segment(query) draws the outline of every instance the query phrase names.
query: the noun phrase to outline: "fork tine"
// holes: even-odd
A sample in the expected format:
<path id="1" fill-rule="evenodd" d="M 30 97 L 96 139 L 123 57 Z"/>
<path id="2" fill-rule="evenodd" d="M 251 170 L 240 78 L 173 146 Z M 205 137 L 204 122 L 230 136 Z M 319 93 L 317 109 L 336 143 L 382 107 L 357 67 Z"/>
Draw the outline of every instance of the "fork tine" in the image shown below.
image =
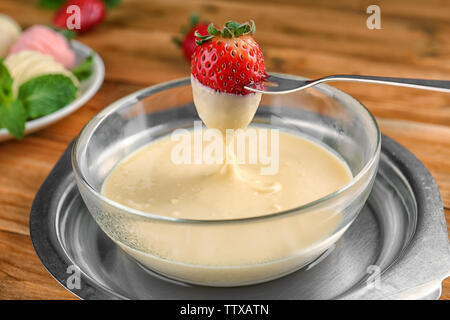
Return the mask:
<path id="1" fill-rule="evenodd" d="M 259 83 L 254 83 L 247 86 L 245 88 L 251 91 L 256 92 L 270 94 L 285 93 L 289 91 L 297 90 L 307 83 L 304 81 L 295 79 L 291 79 L 288 77 L 282 77 L 271 74 L 269 74 L 267 78 L 263 82 Z"/>

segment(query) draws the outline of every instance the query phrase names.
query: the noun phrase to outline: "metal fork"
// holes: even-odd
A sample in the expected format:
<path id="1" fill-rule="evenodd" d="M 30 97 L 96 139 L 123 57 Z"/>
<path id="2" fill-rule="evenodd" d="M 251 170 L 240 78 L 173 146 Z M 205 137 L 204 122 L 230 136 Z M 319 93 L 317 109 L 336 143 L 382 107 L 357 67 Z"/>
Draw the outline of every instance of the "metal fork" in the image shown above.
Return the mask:
<path id="1" fill-rule="evenodd" d="M 301 90 L 311 87 L 324 82 L 333 81 L 349 81 L 375 83 L 382 84 L 391 85 L 446 92 L 450 92 L 450 81 L 446 80 L 434 80 L 424 79 L 402 78 L 370 76 L 356 75 L 332 75 L 313 80 L 302 80 L 281 75 L 270 74 L 262 83 L 251 84 L 245 87 L 247 90 L 267 94 L 283 94 Z"/>

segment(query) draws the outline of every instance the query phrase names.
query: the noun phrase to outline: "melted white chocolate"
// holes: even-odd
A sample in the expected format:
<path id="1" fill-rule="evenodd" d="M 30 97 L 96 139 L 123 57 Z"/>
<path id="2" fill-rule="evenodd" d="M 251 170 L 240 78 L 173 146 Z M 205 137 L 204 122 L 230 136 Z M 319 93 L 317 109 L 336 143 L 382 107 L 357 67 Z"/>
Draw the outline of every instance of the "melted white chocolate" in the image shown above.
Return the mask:
<path id="1" fill-rule="evenodd" d="M 110 174 L 103 186 L 103 195 L 128 207 L 153 214 L 185 219 L 206 220 L 238 219 L 267 215 L 298 207 L 334 192 L 351 180 L 352 176 L 347 164 L 326 148 L 308 139 L 281 131 L 278 140 L 279 168 L 274 175 L 260 175 L 261 169 L 266 165 L 259 161 L 252 164 L 223 163 L 175 164 L 172 160 L 172 152 L 178 142 L 166 137 L 141 148 L 121 162 Z M 161 223 L 137 220 L 130 222 L 128 228 L 139 240 L 135 242 L 117 242 L 123 249 L 146 266 L 175 278 L 201 284 L 225 286 L 253 283 L 271 279 L 294 270 L 315 258 L 340 237 L 345 228 L 331 236 L 341 223 L 341 213 L 322 208 L 307 213 L 287 215 L 281 217 L 243 223 L 221 223 L 208 225 L 193 223 Z M 245 128 L 254 116 L 261 97 L 257 95 L 237 96 L 219 94 L 200 85 L 197 80 L 191 79 L 195 103 L 201 118 L 207 126 L 221 130 L 232 128 Z M 258 146 L 270 149 L 272 141 L 265 142 L 261 145 L 258 139 Z M 250 149 L 247 144 L 245 151 L 248 160 Z M 269 130 L 262 128 L 250 128 L 246 130 Z M 210 143 L 203 141 L 203 150 Z"/>
<path id="2" fill-rule="evenodd" d="M 191 84 L 193 92 L 193 99 L 199 116 L 208 128 L 214 128 L 223 132 L 227 129 L 242 129 L 246 128 L 253 118 L 259 105 L 261 98 L 261 93 L 250 94 L 243 96 L 225 93 L 216 92 L 212 89 L 201 84 L 195 77 L 191 75 Z"/>
<path id="3" fill-rule="evenodd" d="M 261 169 L 266 166 L 260 162 L 253 164 L 175 164 L 172 160 L 172 151 L 178 142 L 167 137 L 150 144 L 139 150 L 127 158 L 114 169 L 104 184 L 103 193 L 110 199 L 135 209 L 160 215 L 193 219 L 232 219 L 257 216 L 294 208 L 315 200 L 331 193 L 350 181 L 351 175 L 347 166 L 335 155 L 323 147 L 307 139 L 284 132 L 279 133 L 279 169 L 275 175 L 260 175 Z M 268 190 L 257 188 L 260 186 L 270 186 L 275 184 L 280 187 Z M 210 144 L 204 141 L 203 150 Z M 246 146 L 246 160 L 250 149 Z M 257 131 L 266 129 L 250 128 Z M 193 150 L 194 137 L 191 141 Z"/>

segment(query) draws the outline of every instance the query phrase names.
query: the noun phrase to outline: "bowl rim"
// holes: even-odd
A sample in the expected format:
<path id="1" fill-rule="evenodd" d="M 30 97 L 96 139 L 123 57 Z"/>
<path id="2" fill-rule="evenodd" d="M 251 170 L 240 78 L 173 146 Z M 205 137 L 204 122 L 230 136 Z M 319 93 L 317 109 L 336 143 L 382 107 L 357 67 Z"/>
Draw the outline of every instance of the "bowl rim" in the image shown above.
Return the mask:
<path id="1" fill-rule="evenodd" d="M 246 222 L 277 218 L 284 216 L 295 214 L 301 214 L 310 209 L 321 205 L 326 202 L 337 197 L 358 183 L 365 175 L 376 163 L 380 153 L 381 147 L 381 133 L 377 121 L 371 112 L 357 99 L 341 90 L 326 84 L 321 84 L 314 86 L 316 89 L 329 94 L 329 92 L 339 95 L 348 99 L 353 102 L 363 110 L 368 116 L 374 126 L 376 133 L 376 144 L 369 160 L 353 179 L 337 190 L 320 198 L 297 207 L 273 213 L 249 217 L 234 219 L 213 219 L 207 220 L 179 218 L 165 216 L 142 211 L 121 204 L 106 197 L 96 190 L 87 180 L 82 172 L 77 160 L 77 156 L 81 147 L 79 142 L 81 137 L 90 136 L 104 118 L 123 106 L 124 103 L 137 102 L 146 97 L 164 90 L 175 88 L 184 85 L 190 84 L 190 77 L 185 77 L 165 82 L 141 89 L 130 94 L 110 104 L 96 115 L 84 126 L 75 140 L 71 155 L 72 166 L 77 182 L 81 183 L 96 197 L 111 206 L 126 213 L 149 219 L 165 222 L 188 224 L 216 224 Z M 270 74 L 302 80 L 308 79 L 300 76 L 271 72 Z"/>

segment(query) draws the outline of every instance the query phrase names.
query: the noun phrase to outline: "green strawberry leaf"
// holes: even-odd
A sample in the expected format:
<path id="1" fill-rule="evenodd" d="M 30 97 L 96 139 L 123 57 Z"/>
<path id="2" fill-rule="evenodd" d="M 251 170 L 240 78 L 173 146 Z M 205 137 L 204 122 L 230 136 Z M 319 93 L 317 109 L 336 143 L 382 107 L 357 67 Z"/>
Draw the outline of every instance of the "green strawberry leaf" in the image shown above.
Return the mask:
<path id="1" fill-rule="evenodd" d="M 234 32 L 235 37 L 238 37 L 242 35 L 247 34 L 251 32 L 252 28 L 249 23 L 243 23 L 236 28 Z"/>
<path id="2" fill-rule="evenodd" d="M 20 100 L 15 100 L 8 103 L 0 103 L 0 125 L 8 130 L 11 135 L 20 140 L 23 136 L 25 131 L 25 126 L 27 115 L 25 108 Z"/>
<path id="3" fill-rule="evenodd" d="M 121 0 L 103 0 L 108 10 L 113 8 L 117 6 L 121 3 Z"/>
<path id="4" fill-rule="evenodd" d="M 229 28 L 230 30 L 234 30 L 238 28 L 240 25 L 240 24 L 234 21 L 229 21 L 225 23 L 225 27 Z"/>
<path id="5" fill-rule="evenodd" d="M 65 0 L 39 0 L 38 4 L 39 6 L 39 7 L 47 9 L 56 9 L 60 8 L 63 3 L 67 1 Z"/>
<path id="6" fill-rule="evenodd" d="M 234 36 L 233 31 L 231 31 L 228 27 L 224 27 L 222 36 L 225 38 L 232 38 Z"/>
<path id="7" fill-rule="evenodd" d="M 179 37 L 175 36 L 172 37 L 172 42 L 174 43 L 179 47 L 181 47 L 182 43 L 182 41 Z"/>
<path id="8" fill-rule="evenodd" d="M 88 57 L 79 64 L 74 68 L 71 71 L 78 79 L 80 82 L 88 78 L 92 75 L 93 71 L 93 56 L 91 55 Z"/>
<path id="9" fill-rule="evenodd" d="M 221 32 L 215 28 L 213 24 L 211 24 L 213 23 L 209 24 L 207 30 L 210 35 L 218 36 L 221 35 Z"/>
<path id="10" fill-rule="evenodd" d="M 62 5 L 62 4 L 66 2 L 68 0 L 39 0 L 38 2 L 38 6 L 42 8 L 49 9 L 54 9 L 52 10 L 59 9 Z M 103 0 L 103 1 L 108 9 L 115 7 L 121 3 L 121 0 Z"/>
<path id="11" fill-rule="evenodd" d="M 197 31 L 195 32 L 196 42 L 197 45 L 201 45 L 215 37 L 232 38 L 243 36 L 243 35 L 254 34 L 256 29 L 255 24 L 253 20 L 240 24 L 234 21 L 229 21 L 225 23 L 223 30 L 217 29 L 212 23 L 208 25 L 208 34 L 203 36 Z"/>
<path id="12" fill-rule="evenodd" d="M 189 19 L 190 20 L 190 24 L 191 28 L 196 26 L 199 22 L 199 16 L 196 12 L 192 12 Z"/>
<path id="13" fill-rule="evenodd" d="M 19 89 L 18 99 L 22 102 L 28 114 L 28 117 L 32 119 L 38 118 L 54 112 L 65 106 L 76 98 L 76 96 L 78 89 L 70 78 L 61 74 L 50 74 L 36 77 L 22 84 Z"/>

